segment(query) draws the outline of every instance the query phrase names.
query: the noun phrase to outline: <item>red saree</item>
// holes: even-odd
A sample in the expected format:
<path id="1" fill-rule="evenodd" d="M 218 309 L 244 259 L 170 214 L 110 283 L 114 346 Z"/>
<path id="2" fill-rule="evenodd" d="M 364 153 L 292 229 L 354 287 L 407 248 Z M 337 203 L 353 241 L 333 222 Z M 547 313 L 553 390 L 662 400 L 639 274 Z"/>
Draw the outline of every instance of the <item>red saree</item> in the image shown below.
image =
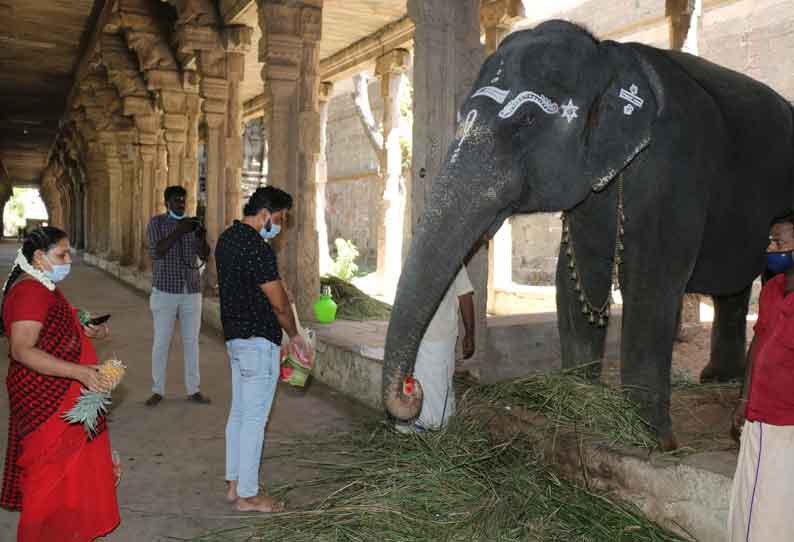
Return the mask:
<path id="1" fill-rule="evenodd" d="M 61 416 L 72 407 L 80 394 L 80 382 L 37 374 L 11 358 L 7 380 L 10 407 L 8 446 L 0 505 L 21 511 L 16 542 L 89 542 L 112 531 L 120 523 L 109 439 L 103 420 L 98 426 L 100 432 L 96 438 L 89 440 L 81 424 L 68 424 Z M 76 312 L 57 289 L 52 293 L 36 281 L 26 280 L 14 285 L 6 297 L 3 315 L 7 336 L 13 321 L 30 320 L 41 321 L 43 325 L 37 347 L 64 360 L 82 364 L 97 364 L 96 351 L 77 320 Z"/>

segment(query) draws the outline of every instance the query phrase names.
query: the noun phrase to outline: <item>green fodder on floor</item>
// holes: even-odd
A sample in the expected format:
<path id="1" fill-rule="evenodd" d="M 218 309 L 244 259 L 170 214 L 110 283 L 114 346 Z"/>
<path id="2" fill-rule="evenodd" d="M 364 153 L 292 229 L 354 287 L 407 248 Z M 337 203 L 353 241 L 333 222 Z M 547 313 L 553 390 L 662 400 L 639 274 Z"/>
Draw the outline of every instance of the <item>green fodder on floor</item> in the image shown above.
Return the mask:
<path id="1" fill-rule="evenodd" d="M 400 436 L 384 423 L 320 440 L 310 437 L 289 443 L 283 453 L 314 474 L 309 480 L 277 488 L 275 493 L 289 501 L 290 491 L 311 487 L 320 497 L 303 509 L 251 519 L 241 519 L 237 527 L 196 539 L 205 542 L 254 540 L 288 542 L 348 542 L 359 541 L 390 542 L 483 541 L 636 542 L 680 541 L 685 540 L 649 521 L 636 506 L 612 499 L 607 494 L 585 489 L 555 476 L 536 454 L 525 434 L 497 437 L 464 400 L 458 415 L 445 431 Z"/>
<path id="2" fill-rule="evenodd" d="M 618 390 L 593 380 L 592 375 L 595 364 L 588 364 L 570 370 L 553 373 L 539 373 L 507 382 L 474 388 L 470 391 L 482 400 L 508 407 L 519 407 L 525 410 L 541 414 L 550 421 L 552 427 L 573 430 L 580 434 L 612 444 L 652 448 L 656 442 L 647 423 L 640 414 L 639 409 L 629 398 Z"/>
<path id="3" fill-rule="evenodd" d="M 391 307 L 387 304 L 377 300 L 371 297 L 350 283 L 335 277 L 326 276 L 321 278 L 321 286 L 330 288 L 332 297 L 337 305 L 336 319 L 340 319 L 360 321 L 367 320 L 389 320 L 391 313 Z"/>

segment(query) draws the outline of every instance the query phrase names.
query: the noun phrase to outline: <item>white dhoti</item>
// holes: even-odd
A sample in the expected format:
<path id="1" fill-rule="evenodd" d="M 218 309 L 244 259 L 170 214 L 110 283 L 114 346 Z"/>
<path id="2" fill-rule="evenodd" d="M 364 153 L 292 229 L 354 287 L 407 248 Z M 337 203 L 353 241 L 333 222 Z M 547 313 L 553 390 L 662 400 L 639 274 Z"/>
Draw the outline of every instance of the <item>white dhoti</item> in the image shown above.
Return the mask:
<path id="1" fill-rule="evenodd" d="M 400 424 L 396 425 L 397 430 L 403 432 L 412 432 L 416 430 L 438 430 L 445 426 L 448 420 L 455 412 L 455 397 L 453 383 L 455 364 L 455 351 L 456 341 L 454 336 L 448 340 L 442 341 L 433 341 L 423 340 L 420 344 L 414 369 L 414 376 L 420 383 L 423 389 L 424 397 L 420 414 L 415 423 L 407 426 Z"/>
<path id="2" fill-rule="evenodd" d="M 729 542 L 789 542 L 794 540 L 794 426 L 779 426 L 747 421 L 743 428 L 736 472 L 734 478 L 728 520 Z"/>

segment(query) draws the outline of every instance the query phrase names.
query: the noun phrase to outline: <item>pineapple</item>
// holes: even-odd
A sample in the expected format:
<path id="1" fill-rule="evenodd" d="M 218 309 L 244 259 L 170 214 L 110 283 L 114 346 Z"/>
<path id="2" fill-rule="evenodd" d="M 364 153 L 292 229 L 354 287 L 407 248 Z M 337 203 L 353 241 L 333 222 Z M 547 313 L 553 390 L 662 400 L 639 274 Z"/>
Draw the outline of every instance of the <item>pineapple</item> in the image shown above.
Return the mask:
<path id="1" fill-rule="evenodd" d="M 82 388 L 81 394 L 73 408 L 62 417 L 70 423 L 82 423 L 86 432 L 91 439 L 96 435 L 96 424 L 99 416 L 105 414 L 111 403 L 111 397 L 110 393 L 93 392 Z M 116 388 L 123 378 L 126 367 L 121 361 L 113 359 L 106 361 L 99 366 L 99 373 L 111 383 L 111 391 Z"/>

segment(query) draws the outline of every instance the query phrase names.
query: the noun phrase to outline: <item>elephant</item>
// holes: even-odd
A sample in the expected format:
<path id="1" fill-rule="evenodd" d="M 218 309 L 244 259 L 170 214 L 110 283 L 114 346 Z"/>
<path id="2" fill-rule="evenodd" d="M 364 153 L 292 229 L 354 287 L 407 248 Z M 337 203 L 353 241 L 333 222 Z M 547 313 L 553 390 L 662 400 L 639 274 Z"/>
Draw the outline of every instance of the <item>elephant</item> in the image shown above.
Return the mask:
<path id="1" fill-rule="evenodd" d="M 711 358 L 703 376 L 724 379 L 743 376 L 746 316 L 752 281 L 763 270 L 771 220 L 787 211 L 794 201 L 794 124 L 791 104 L 766 85 L 696 56 L 640 44 L 599 40 L 577 24 L 553 19 L 510 35 L 485 62 L 459 112 L 458 130 L 430 190 L 401 274 L 387 334 L 381 395 L 388 414 L 403 421 L 414 418 L 421 407 L 421 385 L 407 386 L 422 335 L 467 252 L 481 237 L 490 238 L 510 215 L 563 211 L 563 228 L 556 278 L 557 313 L 563 369 L 603 359 L 613 275 L 619 283 L 623 299 L 620 357 L 622 387 L 636 403 L 665 450 L 677 447 L 670 416 L 671 363 L 679 306 L 685 292 L 711 295 L 715 305 Z"/>

